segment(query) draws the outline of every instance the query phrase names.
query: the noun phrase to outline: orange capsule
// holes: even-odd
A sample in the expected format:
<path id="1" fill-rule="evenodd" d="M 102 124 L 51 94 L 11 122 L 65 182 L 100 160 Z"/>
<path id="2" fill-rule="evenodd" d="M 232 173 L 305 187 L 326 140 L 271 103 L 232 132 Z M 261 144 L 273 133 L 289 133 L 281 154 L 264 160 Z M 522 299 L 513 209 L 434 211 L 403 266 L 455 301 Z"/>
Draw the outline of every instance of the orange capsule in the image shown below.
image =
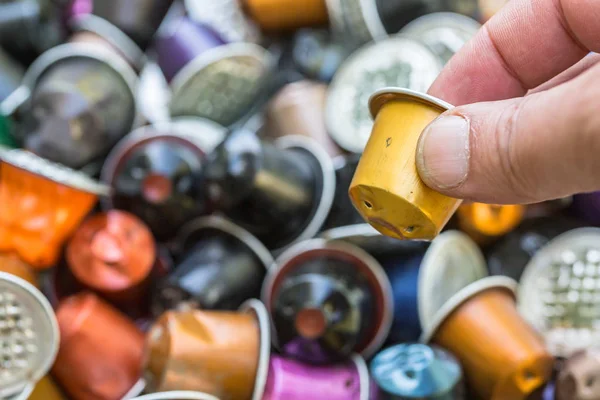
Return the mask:
<path id="1" fill-rule="evenodd" d="M 258 23 L 261 28 L 267 31 L 288 31 L 303 27 L 325 25 L 328 21 L 328 11 L 325 0 L 305 0 L 301 1 L 295 0 L 243 0 L 242 3 L 246 13 L 250 15 L 253 20 Z"/>
<path id="2" fill-rule="evenodd" d="M 554 359 L 547 350 L 543 340 L 523 319 L 518 313 L 515 302 L 516 281 L 503 277 L 488 277 L 475 282 L 461 290 L 448 300 L 438 312 L 434 321 L 421 339 L 441 346 L 455 354 L 463 367 L 468 385 L 477 399 L 486 400 L 525 400 L 542 388 L 549 380 L 553 371 Z"/>
<path id="3" fill-rule="evenodd" d="M 140 378 L 144 341 L 144 336 L 130 320 L 92 293 L 83 292 L 67 298 L 61 302 L 56 312 L 61 335 L 61 343 L 57 358 L 52 371 L 54 376 L 71 398 L 78 400 L 121 400 L 136 384 Z"/>
<path id="4" fill-rule="evenodd" d="M 157 391 L 182 390 L 200 391 L 216 396 L 222 400 L 239 400 L 262 399 L 268 371 L 270 344 L 268 314 L 263 304 L 256 300 L 250 300 L 242 306 L 242 312 L 208 311 L 192 310 L 170 311 L 163 314 L 148 333 L 144 361 L 145 376 L 150 390 Z"/>
<path id="5" fill-rule="evenodd" d="M 55 264 L 58 259 L 62 245 L 96 203 L 99 195 L 107 195 L 110 189 L 75 171 L 48 161 L 23 150 L 3 150 L 0 154 L 0 203 L 4 206 L 0 207 L 0 251 L 15 251 L 23 260 L 37 269 L 45 269 Z"/>
<path id="6" fill-rule="evenodd" d="M 21 260 L 16 254 L 12 253 L 5 253 L 0 255 L 0 271 L 9 273 L 23 279 L 38 288 L 39 288 L 39 284 L 38 280 L 37 275 L 30 265 Z"/>
<path id="7" fill-rule="evenodd" d="M 458 223 L 460 228 L 478 243 L 483 245 L 488 244 L 495 239 L 508 233 L 517 227 L 522 221 L 525 213 L 526 207 L 522 205 L 495 205 L 480 203 L 470 203 L 468 204 L 462 204 L 457 211 Z"/>
<path id="8" fill-rule="evenodd" d="M 156 260 L 157 249 L 152 234 L 147 226 L 139 219 L 133 215 L 123 211 L 113 210 L 96 214 L 82 223 L 68 243 L 66 251 L 67 262 L 73 274 L 79 282 L 91 289 L 100 293 L 112 301 L 123 304 L 139 303 L 147 292 L 149 278 Z"/>

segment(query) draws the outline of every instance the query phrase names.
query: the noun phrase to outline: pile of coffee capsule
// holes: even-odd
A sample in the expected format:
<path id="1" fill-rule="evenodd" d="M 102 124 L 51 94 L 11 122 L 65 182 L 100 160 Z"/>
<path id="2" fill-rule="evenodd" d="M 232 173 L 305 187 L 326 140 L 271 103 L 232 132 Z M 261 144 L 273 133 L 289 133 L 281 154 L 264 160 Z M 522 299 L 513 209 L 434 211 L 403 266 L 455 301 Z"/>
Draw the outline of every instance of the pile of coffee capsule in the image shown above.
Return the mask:
<path id="1" fill-rule="evenodd" d="M 600 193 L 591 193 L 528 206 L 468 203 L 442 195 L 425 186 L 415 170 L 415 150 L 422 128 L 453 105 L 425 94 L 446 63 L 508 0 L 0 0 L 0 400 L 388 400 L 600 400 L 600 227 Z"/>

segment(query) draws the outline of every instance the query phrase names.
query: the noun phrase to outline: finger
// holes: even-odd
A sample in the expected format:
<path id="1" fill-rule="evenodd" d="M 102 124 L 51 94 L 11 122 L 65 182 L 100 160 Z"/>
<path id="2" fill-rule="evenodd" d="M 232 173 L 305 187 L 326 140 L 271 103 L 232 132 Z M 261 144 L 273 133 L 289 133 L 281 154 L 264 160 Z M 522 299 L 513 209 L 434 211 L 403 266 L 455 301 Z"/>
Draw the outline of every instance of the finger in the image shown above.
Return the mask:
<path id="1" fill-rule="evenodd" d="M 499 204 L 531 203 L 600 189 L 600 112 L 600 89 L 597 83 L 600 79 L 600 64 L 569 82 L 549 90 L 521 98 L 458 107 L 446 113 L 427 127 L 420 138 L 417 154 L 417 163 L 420 175 L 428 186 L 453 197 Z"/>
<path id="2" fill-rule="evenodd" d="M 456 105 L 517 97 L 538 86 L 575 64 L 591 51 L 600 51 L 600 0 L 512 0 L 480 30 L 478 34 L 451 60 L 430 89 L 429 93 Z"/>
<path id="3" fill-rule="evenodd" d="M 563 84 L 573 79 L 594 66 L 600 62 L 600 54 L 591 53 L 572 67 L 548 81 L 537 87 L 528 91 L 528 95 L 541 92 Z"/>

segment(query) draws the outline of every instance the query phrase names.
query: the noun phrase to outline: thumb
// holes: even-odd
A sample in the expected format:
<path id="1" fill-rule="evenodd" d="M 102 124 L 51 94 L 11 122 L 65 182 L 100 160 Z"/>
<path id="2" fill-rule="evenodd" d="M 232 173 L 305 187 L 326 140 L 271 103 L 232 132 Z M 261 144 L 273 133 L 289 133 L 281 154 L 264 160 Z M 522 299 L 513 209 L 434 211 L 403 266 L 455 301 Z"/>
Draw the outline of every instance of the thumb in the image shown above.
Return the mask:
<path id="1" fill-rule="evenodd" d="M 428 186 L 449 196 L 476 201 L 501 204 L 536 202 L 600 189 L 600 71 L 600 64 L 565 84 L 521 98 L 496 102 L 480 103 L 458 107 L 445 113 L 426 128 L 420 138 L 417 153 L 417 165 L 421 177 Z"/>

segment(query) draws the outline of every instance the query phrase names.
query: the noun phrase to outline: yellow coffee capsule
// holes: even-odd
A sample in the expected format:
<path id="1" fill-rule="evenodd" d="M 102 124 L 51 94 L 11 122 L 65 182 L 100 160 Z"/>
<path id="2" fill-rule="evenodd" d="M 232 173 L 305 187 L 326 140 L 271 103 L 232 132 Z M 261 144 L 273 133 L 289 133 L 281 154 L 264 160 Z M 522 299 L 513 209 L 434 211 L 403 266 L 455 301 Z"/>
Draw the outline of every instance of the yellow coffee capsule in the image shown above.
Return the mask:
<path id="1" fill-rule="evenodd" d="M 450 104 L 428 95 L 401 88 L 385 88 L 374 93 L 369 102 L 370 110 L 375 122 L 371 135 L 355 173 L 349 192 L 354 205 L 365 220 L 382 234 L 400 239 L 412 239 L 431 240 L 437 236 L 461 203 L 461 200 L 448 197 L 427 187 L 418 174 L 416 163 L 416 150 L 419 137 L 426 126 L 441 114 L 451 108 Z"/>

